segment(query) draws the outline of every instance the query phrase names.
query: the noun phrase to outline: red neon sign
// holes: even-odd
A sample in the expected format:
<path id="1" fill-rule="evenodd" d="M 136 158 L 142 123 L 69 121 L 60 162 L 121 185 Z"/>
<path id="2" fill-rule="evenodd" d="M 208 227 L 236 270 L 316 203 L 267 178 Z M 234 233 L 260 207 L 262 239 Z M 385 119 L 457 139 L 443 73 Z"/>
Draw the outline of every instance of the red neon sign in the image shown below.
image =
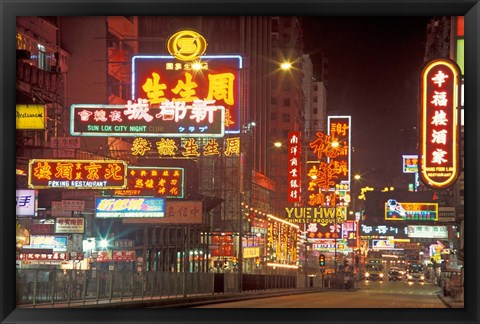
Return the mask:
<path id="1" fill-rule="evenodd" d="M 126 179 L 127 165 L 125 161 L 115 160 L 66 160 L 34 159 L 29 161 L 28 184 L 28 188 L 39 189 L 49 189 L 53 188 L 70 189 L 124 189 L 127 184 Z"/>
<path id="2" fill-rule="evenodd" d="M 458 112 L 457 108 L 459 104 L 459 68 L 453 61 L 442 59 L 429 62 L 422 72 L 421 77 L 421 98 L 420 121 L 420 172 L 422 181 L 428 186 L 435 189 L 444 188 L 452 185 L 458 176 L 459 158 L 458 153 Z"/>
<path id="3" fill-rule="evenodd" d="M 293 132 L 289 132 L 288 137 L 288 202 L 300 202 L 301 174 L 301 139 L 299 130 Z"/>
<path id="4" fill-rule="evenodd" d="M 243 62 L 241 56 L 233 55 L 224 55 L 222 56 L 203 56 L 198 61 L 182 62 L 172 56 L 133 56 L 132 61 L 132 95 L 134 99 L 145 97 L 150 105 L 160 105 L 167 101 L 189 103 L 199 100 L 213 101 L 215 105 L 225 107 L 225 133 L 240 133 L 241 87 L 241 73 Z"/>

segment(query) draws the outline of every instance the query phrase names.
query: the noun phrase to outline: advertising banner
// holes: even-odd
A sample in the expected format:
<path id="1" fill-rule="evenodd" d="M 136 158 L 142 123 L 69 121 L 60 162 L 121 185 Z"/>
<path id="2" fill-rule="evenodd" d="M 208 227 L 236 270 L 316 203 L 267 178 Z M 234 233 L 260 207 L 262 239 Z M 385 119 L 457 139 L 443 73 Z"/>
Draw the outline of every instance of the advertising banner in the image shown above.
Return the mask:
<path id="1" fill-rule="evenodd" d="M 131 197 L 118 197 L 116 198 L 96 198 L 95 209 L 97 219 L 98 218 L 136 218 L 159 217 L 165 217 L 165 198 L 153 198 Z"/>
<path id="2" fill-rule="evenodd" d="M 135 260 L 135 251 L 123 251 L 117 250 L 119 251 L 112 251 L 112 261 L 121 262 L 134 262 Z"/>
<path id="3" fill-rule="evenodd" d="M 403 173 L 417 173 L 418 171 L 418 155 L 404 155 L 402 156 L 403 162 Z"/>
<path id="4" fill-rule="evenodd" d="M 162 224 L 199 224 L 203 223 L 202 218 L 203 203 L 200 201 L 165 201 L 165 210 L 163 218 L 152 218 L 148 217 L 144 218 L 125 218 L 121 221 L 124 223 L 139 223 Z"/>
<path id="5" fill-rule="evenodd" d="M 81 217 L 67 217 L 69 218 L 57 217 L 55 223 L 55 233 L 60 234 L 66 233 L 70 233 L 83 234 L 85 230 L 85 219 Z"/>
<path id="6" fill-rule="evenodd" d="M 211 257 L 232 257 L 235 255 L 233 233 L 226 233 L 212 232 L 211 235 L 211 241 L 209 246 L 211 255 Z"/>
<path id="7" fill-rule="evenodd" d="M 346 207 L 342 206 L 343 207 L 285 207 L 286 215 L 285 221 L 286 220 L 291 223 L 301 223 L 305 224 L 312 223 L 320 223 L 320 225 L 325 226 L 329 224 L 342 224 L 346 219 Z"/>
<path id="8" fill-rule="evenodd" d="M 21 130 L 42 130 L 46 129 L 46 109 L 44 105 L 16 105 L 16 129 Z"/>
<path id="9" fill-rule="evenodd" d="M 30 190 L 16 189 L 16 216 L 19 217 L 25 216 L 29 217 L 36 216 L 36 194 L 35 190 Z"/>
<path id="10" fill-rule="evenodd" d="M 52 249 L 53 252 L 67 252 L 68 236 L 39 235 L 30 235 L 30 244 L 27 246 L 23 246 L 23 250 L 30 249 Z"/>
<path id="11" fill-rule="evenodd" d="M 447 239 L 448 237 L 448 233 L 447 226 L 429 226 L 413 225 L 409 225 L 408 228 L 408 237 L 413 238 L 430 238 Z"/>
<path id="12" fill-rule="evenodd" d="M 438 221 L 438 203 L 425 203 L 417 202 L 411 203 L 399 202 L 394 199 L 389 199 L 385 204 L 385 220 L 399 220 L 432 221 Z"/>

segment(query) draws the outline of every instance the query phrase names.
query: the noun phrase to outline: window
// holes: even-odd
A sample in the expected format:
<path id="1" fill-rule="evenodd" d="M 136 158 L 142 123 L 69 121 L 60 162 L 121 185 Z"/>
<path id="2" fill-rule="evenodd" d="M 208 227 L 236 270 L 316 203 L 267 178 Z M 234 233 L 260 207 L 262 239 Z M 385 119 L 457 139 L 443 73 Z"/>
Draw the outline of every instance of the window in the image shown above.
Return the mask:
<path id="1" fill-rule="evenodd" d="M 271 100 L 271 105 L 276 105 L 277 103 L 277 98 L 272 97 Z"/>
<path id="2" fill-rule="evenodd" d="M 290 89 L 290 83 L 289 81 L 285 81 L 284 83 L 283 81 L 283 87 L 282 87 L 284 91 L 289 91 Z"/>
<path id="3" fill-rule="evenodd" d="M 313 114 L 317 114 L 318 113 L 318 109 L 316 108 L 313 109 Z"/>
<path id="4" fill-rule="evenodd" d="M 313 87 L 314 92 L 315 91 L 318 91 L 318 85 L 315 84 Z"/>
<path id="5" fill-rule="evenodd" d="M 283 101 L 283 106 L 288 107 L 290 106 L 290 98 L 285 98 Z"/>
<path id="6" fill-rule="evenodd" d="M 290 114 L 288 113 L 283 113 L 282 116 L 282 121 L 285 122 L 290 122 Z"/>
<path id="7" fill-rule="evenodd" d="M 282 38 L 285 43 L 289 43 L 291 40 L 291 35 L 286 33 L 285 32 L 282 36 Z"/>
<path id="8" fill-rule="evenodd" d="M 318 102 L 318 97 L 316 96 L 313 97 L 313 102 L 316 102 L 314 103 Z"/>
<path id="9" fill-rule="evenodd" d="M 273 112 L 271 114 L 271 120 L 274 121 L 276 120 L 276 114 L 277 113 Z"/>

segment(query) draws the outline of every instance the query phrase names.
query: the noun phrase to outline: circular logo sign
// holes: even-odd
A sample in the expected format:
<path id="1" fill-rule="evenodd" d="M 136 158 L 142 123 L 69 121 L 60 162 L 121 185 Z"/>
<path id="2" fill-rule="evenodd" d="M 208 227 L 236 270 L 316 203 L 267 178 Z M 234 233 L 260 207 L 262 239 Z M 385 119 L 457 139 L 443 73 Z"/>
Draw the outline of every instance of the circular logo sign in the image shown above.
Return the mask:
<path id="1" fill-rule="evenodd" d="M 180 31 L 169 38 L 167 45 L 168 52 L 173 56 L 178 59 L 184 61 L 191 61 L 204 54 L 206 50 L 207 45 L 206 41 L 203 36 L 202 36 L 196 32 L 188 30 Z"/>

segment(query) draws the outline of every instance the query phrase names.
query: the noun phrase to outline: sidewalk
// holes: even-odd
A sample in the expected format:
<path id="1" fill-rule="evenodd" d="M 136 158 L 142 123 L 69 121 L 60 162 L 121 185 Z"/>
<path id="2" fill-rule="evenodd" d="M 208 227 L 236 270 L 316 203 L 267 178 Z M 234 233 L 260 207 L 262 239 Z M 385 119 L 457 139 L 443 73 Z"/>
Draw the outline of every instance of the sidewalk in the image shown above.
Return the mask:
<path id="1" fill-rule="evenodd" d="M 464 302 L 462 301 L 456 301 L 449 296 L 443 296 L 443 294 L 437 294 L 438 298 L 445 304 L 450 308 L 464 308 Z"/>

